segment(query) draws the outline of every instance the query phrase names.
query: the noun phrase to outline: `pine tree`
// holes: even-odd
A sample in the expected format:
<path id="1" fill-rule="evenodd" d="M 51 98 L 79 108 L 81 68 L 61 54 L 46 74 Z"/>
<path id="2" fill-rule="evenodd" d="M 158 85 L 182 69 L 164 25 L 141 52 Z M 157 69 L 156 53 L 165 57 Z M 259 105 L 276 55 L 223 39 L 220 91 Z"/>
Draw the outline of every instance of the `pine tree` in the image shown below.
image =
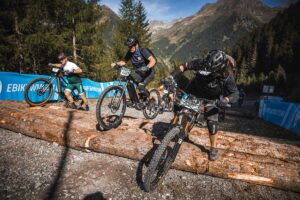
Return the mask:
<path id="1" fill-rule="evenodd" d="M 134 27 L 135 5 L 133 0 L 122 0 L 121 3 L 119 11 L 120 16 L 120 20 L 117 23 L 117 28 L 113 34 L 112 39 L 113 37 L 113 45 L 115 54 L 117 59 L 122 59 L 124 56 L 127 50 L 124 45 L 124 42 L 129 35 L 133 35 L 134 33 Z"/>
<path id="2" fill-rule="evenodd" d="M 244 59 L 243 57 L 242 62 L 238 70 L 237 81 L 238 84 L 247 84 L 248 80 L 247 78 L 248 76 L 248 71 L 246 61 L 245 57 Z"/>
<path id="3" fill-rule="evenodd" d="M 113 35 L 113 44 L 115 53 L 117 58 L 123 58 L 127 50 L 124 46 L 124 42 L 128 36 L 132 35 L 136 36 L 139 40 L 141 45 L 148 47 L 151 41 L 151 34 L 149 31 L 149 20 L 148 22 L 145 9 L 141 1 L 139 1 L 136 3 L 132 0 L 122 0 L 121 5 L 119 10 L 120 14 L 120 19 L 118 23 L 117 29 Z"/>
<path id="4" fill-rule="evenodd" d="M 147 17 L 145 9 L 141 1 L 137 1 L 139 2 L 135 5 L 135 23 L 134 21 L 135 32 L 136 36 L 140 39 L 141 43 L 141 45 L 148 46 L 150 46 L 149 45 L 151 41 L 151 34 L 149 31 L 149 22 L 147 19 Z"/>

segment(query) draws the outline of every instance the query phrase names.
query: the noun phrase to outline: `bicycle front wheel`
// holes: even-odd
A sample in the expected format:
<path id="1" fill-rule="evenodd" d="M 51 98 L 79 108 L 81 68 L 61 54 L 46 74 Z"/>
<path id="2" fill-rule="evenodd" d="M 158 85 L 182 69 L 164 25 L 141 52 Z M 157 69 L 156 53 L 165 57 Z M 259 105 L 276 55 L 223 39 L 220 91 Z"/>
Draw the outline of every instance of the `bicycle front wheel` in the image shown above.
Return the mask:
<path id="1" fill-rule="evenodd" d="M 174 127 L 168 132 L 155 152 L 151 160 L 147 171 L 145 177 L 144 184 L 144 188 L 146 192 L 148 192 L 152 191 L 162 182 L 164 177 L 168 171 L 172 163 L 173 163 L 180 148 L 182 140 L 180 140 L 179 136 L 180 130 L 178 127 Z"/>
<path id="2" fill-rule="evenodd" d="M 101 95 L 98 100 L 96 107 L 96 114 L 97 120 L 99 124 L 104 130 L 108 130 L 114 128 L 115 128 L 121 124 L 123 116 L 124 116 L 126 109 L 126 98 L 124 94 L 123 93 L 123 88 L 122 88 L 118 86 L 111 86 L 107 88 L 106 88 Z"/>
<path id="3" fill-rule="evenodd" d="M 53 90 L 53 86 L 49 79 L 43 78 L 39 78 L 32 80 L 25 88 L 24 95 L 26 102 L 31 106 L 41 106 L 48 102 L 51 96 Z"/>

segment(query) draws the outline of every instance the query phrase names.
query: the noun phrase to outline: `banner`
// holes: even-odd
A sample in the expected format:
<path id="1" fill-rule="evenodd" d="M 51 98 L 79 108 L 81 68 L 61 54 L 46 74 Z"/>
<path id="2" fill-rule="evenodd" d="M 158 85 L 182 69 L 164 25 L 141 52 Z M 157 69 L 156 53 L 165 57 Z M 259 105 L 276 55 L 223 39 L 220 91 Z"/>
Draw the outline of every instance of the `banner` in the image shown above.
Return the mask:
<path id="1" fill-rule="evenodd" d="M 291 103 L 272 99 L 264 99 L 260 101 L 259 117 L 265 120 L 290 130 L 300 135 L 300 104 Z"/>
<path id="2" fill-rule="evenodd" d="M 25 88 L 28 83 L 32 80 L 38 78 L 49 78 L 49 76 L 44 75 L 22 74 L 10 72 L 0 72 L 0 100 L 8 100 L 25 101 L 24 94 Z M 116 84 L 118 83 L 116 82 L 105 82 L 101 83 L 92 81 L 90 79 L 82 78 L 83 86 L 85 90 L 87 98 L 98 98 L 104 89 L 111 85 Z M 53 92 L 50 100 L 58 100 L 59 96 L 57 92 L 56 83 L 54 80 L 53 85 Z M 34 91 L 30 91 L 30 93 L 34 93 Z M 38 88 L 38 83 L 37 86 Z"/>

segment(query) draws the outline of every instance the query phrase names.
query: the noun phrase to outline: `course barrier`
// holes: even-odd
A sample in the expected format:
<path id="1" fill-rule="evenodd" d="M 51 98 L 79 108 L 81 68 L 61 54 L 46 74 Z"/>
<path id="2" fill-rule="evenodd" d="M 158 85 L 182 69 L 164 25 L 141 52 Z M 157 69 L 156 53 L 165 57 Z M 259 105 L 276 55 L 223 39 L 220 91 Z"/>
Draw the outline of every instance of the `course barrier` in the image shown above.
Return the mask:
<path id="1" fill-rule="evenodd" d="M 24 93 L 26 85 L 32 80 L 34 79 L 43 77 L 44 78 L 48 78 L 49 76 L 44 75 L 22 74 L 11 72 L 0 72 L 0 100 L 8 100 L 25 101 L 24 97 Z M 116 82 L 98 82 L 90 81 L 92 80 L 86 78 L 82 78 L 83 86 L 85 90 L 87 98 L 98 98 L 102 91 L 106 88 L 111 85 L 116 84 Z M 56 92 L 53 92 L 52 97 L 51 95 L 51 100 L 58 100 L 59 96 Z M 54 86 L 54 91 L 58 91 L 56 89 L 56 82 L 55 80 L 53 84 Z"/>
<path id="2" fill-rule="evenodd" d="M 269 99 L 265 98 L 260 101 L 259 117 L 265 120 L 290 130 L 294 132 L 298 135 L 300 135 L 300 104 L 292 103 L 287 102 L 276 99 Z"/>

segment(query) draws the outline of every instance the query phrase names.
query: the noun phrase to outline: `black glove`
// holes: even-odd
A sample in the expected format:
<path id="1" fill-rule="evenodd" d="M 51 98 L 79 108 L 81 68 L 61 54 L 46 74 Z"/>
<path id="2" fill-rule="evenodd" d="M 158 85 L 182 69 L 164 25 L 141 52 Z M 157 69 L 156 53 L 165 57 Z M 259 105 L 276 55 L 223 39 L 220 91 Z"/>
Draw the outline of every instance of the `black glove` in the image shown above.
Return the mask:
<path id="1" fill-rule="evenodd" d="M 142 72 L 146 72 L 150 69 L 146 66 L 141 66 L 143 67 L 138 68 L 138 71 Z"/>
<path id="2" fill-rule="evenodd" d="M 52 63 L 48 63 L 48 67 L 52 67 L 54 65 Z"/>
<path id="3" fill-rule="evenodd" d="M 176 78 L 178 75 L 182 73 L 180 69 L 178 68 L 176 68 L 171 74 L 172 77 Z"/>
<path id="4" fill-rule="evenodd" d="M 227 107 L 231 107 L 230 106 L 229 102 L 227 98 L 219 98 L 221 99 L 217 100 L 216 105 L 221 108 Z"/>

